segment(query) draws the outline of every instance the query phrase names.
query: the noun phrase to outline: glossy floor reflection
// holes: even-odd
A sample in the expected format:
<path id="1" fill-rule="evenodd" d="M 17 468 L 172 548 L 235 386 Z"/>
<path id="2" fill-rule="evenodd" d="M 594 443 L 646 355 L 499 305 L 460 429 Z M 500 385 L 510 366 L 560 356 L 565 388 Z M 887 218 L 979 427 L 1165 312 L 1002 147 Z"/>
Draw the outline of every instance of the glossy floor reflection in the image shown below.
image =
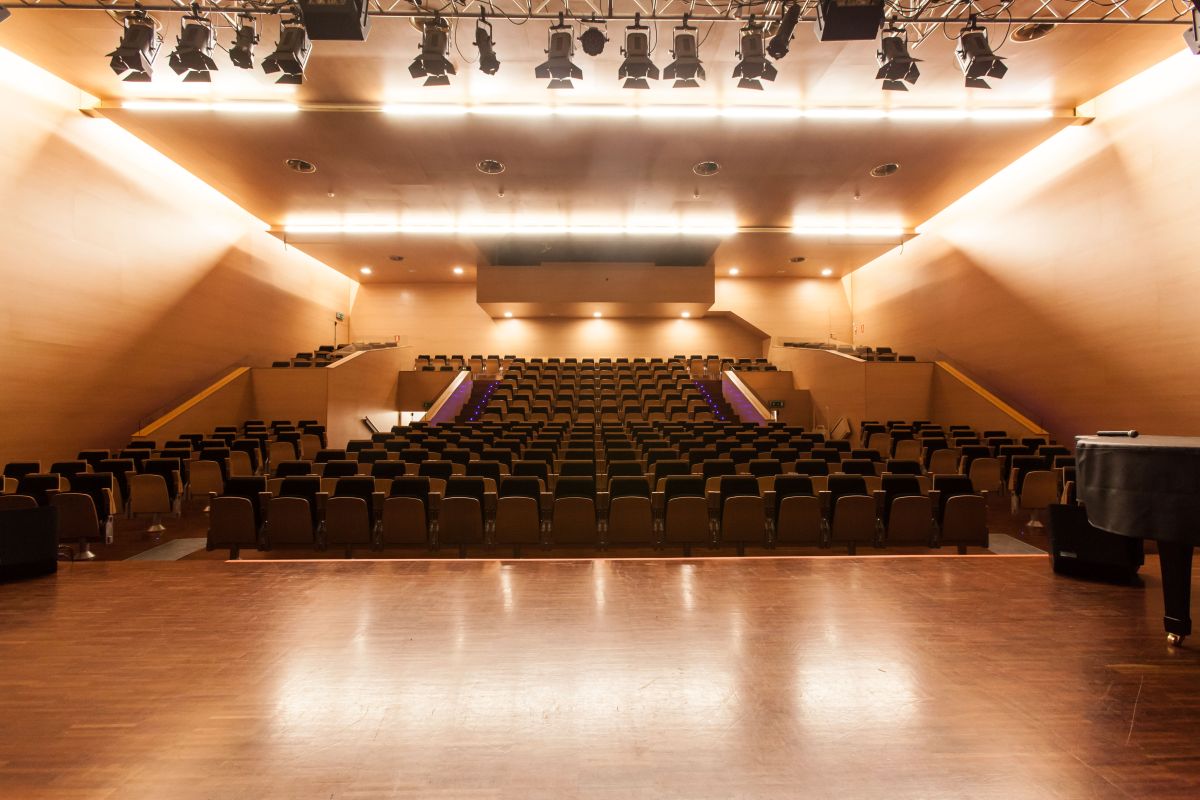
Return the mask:
<path id="1" fill-rule="evenodd" d="M 1042 557 L 939 558 L 320 562 L 74 564 L 53 578 L 0 587 L 0 796 L 18 798 L 330 798 L 432 797 L 597 798 L 1193 798 L 1200 794 L 1200 649 L 1167 650 L 1161 631 L 1156 563 L 1147 564 L 1145 588 L 1086 583 L 1053 576 Z"/>

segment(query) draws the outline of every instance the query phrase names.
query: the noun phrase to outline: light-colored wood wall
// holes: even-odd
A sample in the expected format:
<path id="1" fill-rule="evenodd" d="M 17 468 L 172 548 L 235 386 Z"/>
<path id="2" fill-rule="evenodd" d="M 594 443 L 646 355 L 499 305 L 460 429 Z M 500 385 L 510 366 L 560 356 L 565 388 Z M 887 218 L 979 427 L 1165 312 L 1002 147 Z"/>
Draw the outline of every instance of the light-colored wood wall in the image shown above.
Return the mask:
<path id="1" fill-rule="evenodd" d="M 841 342 L 851 342 L 851 308 L 849 299 L 841 281 L 836 279 L 818 279 L 719 277 L 715 283 L 715 301 L 713 309 L 729 311 L 767 334 L 778 343 L 785 340 L 826 342 L 831 336 Z"/>
<path id="2" fill-rule="evenodd" d="M 782 409 L 776 410 L 776 419 L 791 425 L 812 426 L 812 399 L 809 389 L 796 389 L 794 375 L 788 371 L 773 371 L 769 372 L 739 372 L 738 376 L 754 393 L 765 406 L 772 401 L 781 401 L 785 404 Z"/>
<path id="3" fill-rule="evenodd" d="M 1196 354 L 1200 352 L 1200 237 L 1194 211 L 1200 164 L 1191 149 L 1200 125 L 1200 75 L 1194 55 L 1182 53 L 1100 97 L 1089 111 L 1097 118 L 1091 125 L 1065 129 L 927 224 L 921 236 L 852 275 L 855 321 L 866 326 L 859 343 L 890 345 L 922 357 L 947 360 L 1064 440 L 1100 429 L 1138 429 L 1148 433 L 1200 434 L 1200 390 Z"/>
<path id="4" fill-rule="evenodd" d="M 334 311 L 349 311 L 355 282 L 268 236 L 263 224 L 114 124 L 79 113 L 79 91 L 4 52 L 0 83 L 0 287 L 0 322 L 5 352 L 0 368 L 0 460 L 72 458 L 81 447 L 121 447 L 140 424 L 206 386 L 238 364 L 263 364 L 330 339 Z"/>
<path id="5" fill-rule="evenodd" d="M 362 340 L 393 340 L 397 335 L 410 353 L 511 354 L 527 357 L 669 356 L 678 353 L 716 353 L 740 357 L 762 356 L 763 339 L 727 317 L 688 319 L 627 318 L 619 319 L 493 319 L 477 303 L 474 284 L 456 284 L 395 284 L 363 285 L 358 294 L 351 319 L 354 338 Z"/>

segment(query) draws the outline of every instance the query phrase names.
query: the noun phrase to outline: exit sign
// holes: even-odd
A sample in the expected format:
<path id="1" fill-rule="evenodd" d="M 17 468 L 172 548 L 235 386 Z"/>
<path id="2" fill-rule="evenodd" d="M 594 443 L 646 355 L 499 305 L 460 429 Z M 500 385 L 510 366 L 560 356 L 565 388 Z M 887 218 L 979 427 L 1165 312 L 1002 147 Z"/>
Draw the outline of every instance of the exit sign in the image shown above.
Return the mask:
<path id="1" fill-rule="evenodd" d="M 769 400 L 767 406 L 770 409 L 780 409 L 784 408 L 784 401 L 780 400 Z"/>

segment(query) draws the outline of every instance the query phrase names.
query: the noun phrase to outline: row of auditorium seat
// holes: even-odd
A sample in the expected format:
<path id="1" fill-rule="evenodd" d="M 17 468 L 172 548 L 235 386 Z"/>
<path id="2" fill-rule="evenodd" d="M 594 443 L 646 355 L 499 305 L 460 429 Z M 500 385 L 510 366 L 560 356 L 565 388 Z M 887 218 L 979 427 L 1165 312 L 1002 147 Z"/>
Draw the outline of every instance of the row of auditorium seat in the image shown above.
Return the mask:
<path id="1" fill-rule="evenodd" d="M 243 547 L 270 550 L 292 547 L 306 549 L 343 548 L 347 557 L 356 549 L 457 547 L 462 555 L 469 546 L 510 547 L 517 556 L 522 548 L 631 546 L 681 547 L 685 555 L 694 547 L 735 546 L 740 555 L 746 546 L 844 546 L 852 554 L 857 546 L 954 547 L 987 547 L 985 500 L 960 476 L 937 476 L 933 489 L 924 492 L 912 476 L 888 476 L 880 489 L 870 493 L 861 476 L 835 476 L 820 490 L 808 476 L 784 475 L 763 482 L 750 476 L 727 475 L 707 484 L 701 476 L 672 475 L 654 487 L 643 477 L 618 477 L 601 493 L 590 476 L 561 477 L 551 491 L 534 476 L 504 476 L 497 480 L 475 476 L 453 476 L 443 480 L 420 476 L 398 476 L 382 486 L 369 477 L 344 477 L 331 485 L 314 476 L 290 476 L 272 483 L 263 478 L 234 478 L 221 494 L 212 496 L 208 549 L 228 548 L 235 559 Z"/>
<path id="2" fill-rule="evenodd" d="M 854 356 L 865 361 L 880 362 L 913 362 L 917 360 L 915 356 L 898 354 L 890 347 L 883 346 L 879 347 L 844 345 L 816 342 L 784 342 L 783 347 L 807 349 L 827 350 Z"/>
<path id="3" fill-rule="evenodd" d="M 394 342 L 374 342 L 370 343 L 356 343 L 352 345 L 321 345 L 312 351 L 296 353 L 293 358 L 286 360 L 277 360 L 272 362 L 272 368 L 300 368 L 313 367 L 318 368 L 328 366 L 356 351 L 361 350 L 379 349 L 399 346 Z"/>

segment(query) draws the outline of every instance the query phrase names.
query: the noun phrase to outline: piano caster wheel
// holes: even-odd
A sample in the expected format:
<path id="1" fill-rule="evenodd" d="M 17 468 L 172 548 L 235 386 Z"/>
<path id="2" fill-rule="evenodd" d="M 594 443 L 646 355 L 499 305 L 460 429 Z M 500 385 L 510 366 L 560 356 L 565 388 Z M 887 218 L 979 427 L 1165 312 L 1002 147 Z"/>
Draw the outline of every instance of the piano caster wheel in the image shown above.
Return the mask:
<path id="1" fill-rule="evenodd" d="M 1167 633 L 1167 641 L 1170 646 L 1175 647 L 1182 647 L 1185 637 L 1179 634 L 1173 633 Z"/>

